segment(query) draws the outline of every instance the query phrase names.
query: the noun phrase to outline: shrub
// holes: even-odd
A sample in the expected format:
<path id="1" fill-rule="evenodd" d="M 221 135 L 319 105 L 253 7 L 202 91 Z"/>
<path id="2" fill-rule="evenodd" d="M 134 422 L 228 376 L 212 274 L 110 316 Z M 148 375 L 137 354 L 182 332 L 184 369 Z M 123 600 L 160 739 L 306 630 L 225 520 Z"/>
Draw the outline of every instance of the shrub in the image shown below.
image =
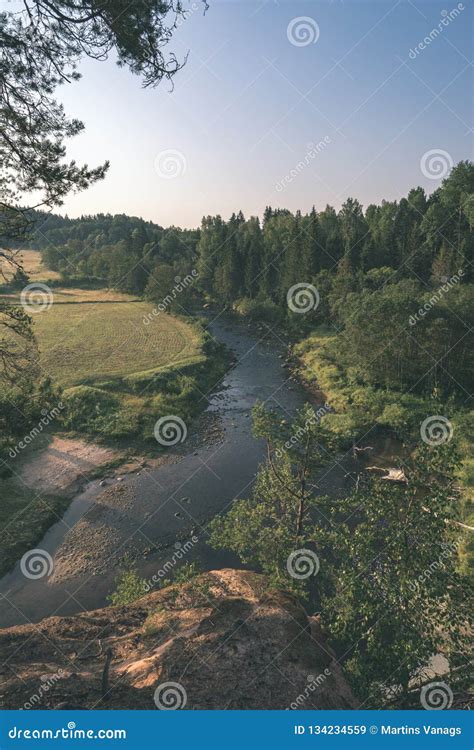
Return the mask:
<path id="1" fill-rule="evenodd" d="M 126 605 L 145 595 L 148 591 L 145 579 L 141 578 L 135 569 L 130 568 L 121 572 L 117 577 L 115 581 L 116 587 L 115 591 L 106 598 L 114 605 Z"/>
<path id="2" fill-rule="evenodd" d="M 104 426 L 105 420 L 110 418 L 118 408 L 119 402 L 115 396 L 95 387 L 80 385 L 69 389 L 64 392 L 63 401 L 65 408 L 63 419 L 64 426 L 69 429 L 97 432 Z"/>
<path id="3" fill-rule="evenodd" d="M 252 320 L 264 320 L 268 322 L 279 322 L 282 318 L 282 313 L 279 307 L 269 299 L 258 299 L 242 298 L 235 303 L 234 310 L 241 315 L 245 316 Z"/>

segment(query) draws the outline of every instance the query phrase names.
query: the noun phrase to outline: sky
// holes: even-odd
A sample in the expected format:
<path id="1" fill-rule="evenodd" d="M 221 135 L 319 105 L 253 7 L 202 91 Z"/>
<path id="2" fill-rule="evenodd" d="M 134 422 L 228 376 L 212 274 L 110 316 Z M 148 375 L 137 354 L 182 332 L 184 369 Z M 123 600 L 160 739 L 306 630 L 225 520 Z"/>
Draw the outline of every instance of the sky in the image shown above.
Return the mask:
<path id="1" fill-rule="evenodd" d="M 349 195 L 358 198 L 364 204 L 402 198 L 413 187 L 421 185 L 429 192 L 437 188 L 453 163 L 473 157 L 473 2 L 397 0 L 343 1 L 211 0 L 205 16 L 199 0 L 189 0 L 190 14 L 176 32 L 170 46 L 180 59 L 189 51 L 187 65 L 174 77 L 174 91 L 166 81 L 155 89 L 142 89 L 140 79 L 113 62 L 83 62 L 81 82 L 61 87 L 59 96 L 69 115 L 84 120 L 86 131 L 68 143 L 68 156 L 95 166 L 108 158 L 112 163 L 106 179 L 83 193 L 68 198 L 60 212 L 73 216 L 102 212 L 134 214 L 167 226 L 197 227 L 204 215 L 221 214 L 225 219 L 240 208 L 246 216 L 263 214 L 265 206 L 322 210 L 328 203 L 338 208 Z"/>

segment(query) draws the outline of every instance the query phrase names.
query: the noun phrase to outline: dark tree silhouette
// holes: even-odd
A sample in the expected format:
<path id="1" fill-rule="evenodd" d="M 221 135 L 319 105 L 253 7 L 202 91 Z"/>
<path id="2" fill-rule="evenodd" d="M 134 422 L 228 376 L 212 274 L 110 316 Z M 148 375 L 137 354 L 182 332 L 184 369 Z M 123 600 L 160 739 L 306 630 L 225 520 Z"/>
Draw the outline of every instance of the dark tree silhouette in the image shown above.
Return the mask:
<path id="1" fill-rule="evenodd" d="M 108 163 L 92 168 L 66 160 L 65 140 L 78 134 L 85 125 L 76 119 L 68 119 L 63 108 L 54 98 L 56 87 L 79 79 L 77 66 L 83 56 L 104 61 L 114 50 L 119 65 L 128 67 L 132 72 L 140 76 L 145 87 L 154 87 L 164 79 L 170 81 L 183 64 L 167 46 L 178 23 L 186 14 L 186 3 L 180 0 L 29 0 L 24 0 L 22 11 L 0 13 L 0 245 L 5 246 L 7 240 L 24 236 L 29 224 L 28 206 L 50 208 L 61 204 L 64 196 L 73 190 L 83 190 L 106 174 Z M 5 250 L 1 250 L 2 257 L 10 257 Z"/>

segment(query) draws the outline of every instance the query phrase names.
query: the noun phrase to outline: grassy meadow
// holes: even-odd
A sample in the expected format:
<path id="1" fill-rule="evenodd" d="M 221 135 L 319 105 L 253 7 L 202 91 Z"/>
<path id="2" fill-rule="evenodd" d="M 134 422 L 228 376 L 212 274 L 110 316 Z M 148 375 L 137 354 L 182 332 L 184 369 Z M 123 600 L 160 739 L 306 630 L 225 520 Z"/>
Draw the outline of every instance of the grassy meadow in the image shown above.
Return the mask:
<path id="1" fill-rule="evenodd" d="M 183 365 L 197 360 L 201 354 L 201 336 L 198 330 L 185 322 L 164 314 L 157 315 L 146 326 L 143 319 L 153 308 L 149 303 L 130 301 L 89 302 L 86 289 L 86 294 L 82 303 L 59 304 L 55 301 L 51 308 L 34 316 L 34 329 L 39 343 L 41 367 L 61 385 L 67 387 L 83 383 L 92 384 L 98 381 L 113 379 L 156 370 L 173 365 Z"/>
<path id="2" fill-rule="evenodd" d="M 61 419 L 63 428 L 70 432 L 107 442 L 148 443 L 153 447 L 153 427 L 158 417 L 175 414 L 189 422 L 202 404 L 202 393 L 219 378 L 220 372 L 207 364 L 206 350 L 209 346 L 205 332 L 198 324 L 163 313 L 153 314 L 153 305 L 129 295 L 109 290 L 53 288 L 53 305 L 33 314 L 34 330 L 38 345 L 41 374 L 51 379 L 61 392 L 61 399 L 65 406 Z"/>
<path id="3" fill-rule="evenodd" d="M 43 262 L 41 253 L 37 250 L 23 249 L 17 252 L 16 258 L 22 265 L 23 269 L 28 276 L 31 282 L 50 280 L 56 280 L 60 278 L 60 274 L 45 267 Z M 11 279 L 14 273 L 11 266 L 4 259 L 0 258 L 0 278 L 4 274 L 6 280 Z"/>
<path id="4" fill-rule="evenodd" d="M 39 376 L 50 380 L 64 406 L 56 428 L 85 438 L 107 443 L 116 442 L 134 449 L 158 448 L 153 436 L 154 425 L 161 416 L 177 415 L 188 423 L 206 404 L 205 394 L 223 375 L 226 358 L 221 348 L 212 343 L 204 327 L 197 322 L 157 311 L 151 303 L 138 296 L 107 288 L 96 288 L 93 282 L 80 289 L 61 280 L 60 275 L 44 266 L 40 251 L 23 250 L 16 252 L 31 285 L 46 284 L 45 297 L 31 293 L 26 294 L 27 310 L 31 317 L 38 351 Z M 9 284 L 7 272 L 0 293 L 0 301 L 15 304 L 22 303 L 22 283 Z"/>

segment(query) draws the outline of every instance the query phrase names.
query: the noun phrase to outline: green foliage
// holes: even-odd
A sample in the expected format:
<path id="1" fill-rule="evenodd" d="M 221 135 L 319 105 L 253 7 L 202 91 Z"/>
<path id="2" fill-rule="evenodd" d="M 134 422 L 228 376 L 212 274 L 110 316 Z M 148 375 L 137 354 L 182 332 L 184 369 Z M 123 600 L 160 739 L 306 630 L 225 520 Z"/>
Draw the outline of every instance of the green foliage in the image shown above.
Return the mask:
<path id="1" fill-rule="evenodd" d="M 430 393 L 436 388 L 447 394 L 461 386 L 466 388 L 470 385 L 474 363 L 474 349 L 469 332 L 474 322 L 474 287 L 470 285 L 451 287 L 433 294 L 422 294 L 414 281 L 404 280 L 374 291 L 364 290 L 360 293 L 349 294 L 341 317 L 345 330 L 342 344 L 343 360 L 346 367 L 354 366 L 366 382 L 391 388 L 410 387 L 418 392 Z"/>
<path id="2" fill-rule="evenodd" d="M 109 416 L 112 410 L 116 409 L 119 403 L 118 399 L 113 395 L 98 388 L 83 385 L 67 389 L 63 395 L 63 401 L 65 405 L 65 414 L 63 418 L 63 423 L 66 428 L 78 430 L 85 432 L 100 432 Z"/>
<path id="3" fill-rule="evenodd" d="M 166 311 L 186 308 L 195 304 L 197 287 L 196 281 L 195 256 L 198 234 L 195 230 L 184 230 L 173 227 L 166 229 L 150 221 L 124 215 L 106 215 L 86 216 L 75 219 L 48 214 L 48 222 L 41 212 L 33 212 L 32 217 L 45 223 L 43 230 L 27 241 L 30 247 L 41 250 L 44 261 L 48 268 L 61 274 L 63 284 L 79 286 L 89 279 L 89 285 L 105 285 L 135 294 L 142 294 L 156 305 L 163 303 Z"/>
<path id="4" fill-rule="evenodd" d="M 318 529 L 313 520 L 313 512 L 325 506 L 327 498 L 315 498 L 313 486 L 317 470 L 321 466 L 327 453 L 322 444 L 323 434 L 314 410 L 309 406 L 303 407 L 292 426 L 275 413 L 266 411 L 260 403 L 254 409 L 254 429 L 256 436 L 266 439 L 268 450 L 268 463 L 260 468 L 251 497 L 245 500 L 238 500 L 225 516 L 215 518 L 211 523 L 211 544 L 217 549 L 229 549 L 238 554 L 242 561 L 265 572 L 269 577 L 272 584 L 305 593 L 306 587 L 303 582 L 291 576 L 286 568 L 289 554 L 301 548 L 314 548 L 318 540 Z"/>
<path id="5" fill-rule="evenodd" d="M 108 600 L 113 605 L 125 605 L 129 604 L 150 592 L 150 588 L 147 582 L 144 578 L 140 577 L 136 569 L 127 557 L 123 562 L 123 569 L 117 577 L 115 581 L 115 590 L 108 596 Z M 179 568 L 175 572 L 172 579 L 162 579 L 156 584 L 156 588 L 161 589 L 166 588 L 171 585 L 182 585 L 194 580 L 202 572 L 197 562 L 185 563 Z"/>
<path id="6" fill-rule="evenodd" d="M 127 567 L 117 577 L 115 581 L 115 591 L 108 596 L 108 600 L 114 606 L 131 604 L 132 602 L 148 593 L 148 589 L 145 579 L 141 578 L 133 567 Z"/>
<path id="7" fill-rule="evenodd" d="M 369 382 L 388 387 L 417 384 L 418 391 L 429 392 L 434 386 L 453 391 L 453 378 L 460 371 L 461 385 L 465 387 L 472 362 L 472 351 L 465 336 L 472 323 L 472 289 L 456 289 L 439 295 L 439 287 L 455 273 L 462 271 L 461 285 L 467 286 L 472 279 L 474 164 L 460 161 L 433 196 L 427 197 L 421 188 L 411 190 L 406 199 L 368 206 L 365 213 L 357 200 L 348 197 L 338 214 L 330 207 L 319 213 L 314 209 L 306 215 L 267 208 L 261 225 L 255 216 L 246 220 L 240 212 L 225 222 L 220 216 L 203 219 L 198 247 L 200 282 L 206 294 L 243 314 L 276 322 L 285 321 L 294 332 L 306 331 L 308 326 L 324 322 L 345 327 L 350 364 L 364 371 Z M 292 312 L 287 305 L 287 293 L 294 284 L 312 284 L 319 292 L 319 306 L 302 314 Z M 437 300 L 431 310 L 416 326 L 411 326 L 408 319 L 433 297 Z M 432 370 L 426 366 L 430 352 L 441 364 Z M 429 375 L 418 383 L 428 369 Z"/>
<path id="8" fill-rule="evenodd" d="M 451 665 L 450 686 L 455 691 L 458 679 L 456 669 L 467 649 L 468 618 L 468 581 L 458 572 L 459 530 L 457 523 L 464 511 L 455 480 L 458 457 L 451 444 L 438 447 L 422 445 L 403 466 L 408 482 L 396 483 L 375 478 L 370 473 L 361 474 L 354 493 L 335 502 L 317 496 L 313 473 L 321 463 L 318 457 L 310 467 L 304 445 L 308 432 L 300 433 L 301 424 L 308 424 L 309 407 L 299 413 L 293 426 L 259 406 L 254 413 L 255 432 L 266 439 L 269 451 L 267 463 L 260 468 L 251 498 L 237 501 L 226 515 L 211 522 L 211 543 L 215 548 L 232 550 L 245 563 L 266 573 L 274 586 L 291 589 L 315 603 L 332 638 L 332 643 L 354 688 L 370 707 L 416 707 L 419 697 L 412 691 L 433 654 L 443 653 Z M 296 550 L 316 551 L 321 565 L 317 577 L 294 580 L 287 567 L 289 555 Z M 325 431 L 319 424 L 310 430 L 310 455 Z M 304 502 L 303 523 L 299 523 L 302 498 Z M 288 435 L 299 435 L 298 443 L 292 443 Z"/>
<path id="9" fill-rule="evenodd" d="M 334 559 L 332 587 L 328 587 L 323 598 L 322 615 L 334 638 L 337 651 L 345 654 L 345 667 L 359 695 L 369 696 L 368 707 L 379 707 L 390 700 L 387 689 L 396 686 L 399 707 L 410 706 L 409 686 L 434 653 L 443 653 L 454 669 L 459 653 L 467 653 L 466 631 L 468 619 L 468 583 L 456 572 L 459 541 L 458 527 L 451 522 L 459 518 L 460 506 L 458 493 L 453 482 L 456 458 L 449 446 L 438 448 L 423 446 L 405 466 L 409 484 L 396 484 L 378 479 L 363 482 L 357 491 L 331 510 L 332 523 L 325 542 Z M 455 690 L 455 677 L 452 673 L 449 686 Z"/>
<path id="10" fill-rule="evenodd" d="M 182 66 L 174 54 L 166 55 L 166 45 L 170 40 L 178 19 L 186 14 L 180 0 L 135 0 L 133 6 L 119 6 L 113 2 L 100 3 L 93 7 L 64 0 L 52 0 L 46 3 L 36 0 L 25 0 L 21 8 L 3 12 L 0 16 L 0 40 L 2 81 L 5 103 L 2 112 L 2 176 L 0 182 L 1 203 L 0 238 L 23 237 L 31 219 L 24 211 L 34 193 L 35 204 L 51 207 L 61 204 L 65 196 L 72 190 L 82 190 L 104 176 L 108 163 L 93 169 L 86 165 L 78 166 L 75 161 L 65 162 L 65 140 L 79 134 L 85 126 L 78 119 L 67 119 L 63 107 L 54 98 L 57 86 L 79 80 L 78 63 L 84 56 L 104 61 L 114 49 L 118 64 L 141 76 L 145 86 L 155 86 L 164 78 L 170 80 Z"/>
<path id="11" fill-rule="evenodd" d="M 246 317 L 251 320 L 262 320 L 271 323 L 280 322 L 284 319 L 281 310 L 276 304 L 269 299 L 251 299 L 246 297 L 236 301 L 233 307 L 237 313 Z"/>
<path id="12" fill-rule="evenodd" d="M 177 570 L 173 578 L 173 584 L 184 584 L 189 582 L 202 573 L 202 570 L 197 562 L 193 562 L 191 563 L 185 563 L 180 567 Z"/>
<path id="13" fill-rule="evenodd" d="M 42 379 L 36 382 L 30 377 L 30 373 L 25 373 L 24 377 L 18 377 L 15 386 L 5 382 L 0 391 L 0 477 L 11 475 L 11 460 L 9 460 L 9 451 L 15 447 L 19 441 L 24 439 L 33 430 L 35 436 L 44 430 L 44 415 L 51 414 L 52 410 L 57 409 L 59 420 L 60 412 L 61 396 L 57 389 L 53 387 L 49 379 Z"/>

